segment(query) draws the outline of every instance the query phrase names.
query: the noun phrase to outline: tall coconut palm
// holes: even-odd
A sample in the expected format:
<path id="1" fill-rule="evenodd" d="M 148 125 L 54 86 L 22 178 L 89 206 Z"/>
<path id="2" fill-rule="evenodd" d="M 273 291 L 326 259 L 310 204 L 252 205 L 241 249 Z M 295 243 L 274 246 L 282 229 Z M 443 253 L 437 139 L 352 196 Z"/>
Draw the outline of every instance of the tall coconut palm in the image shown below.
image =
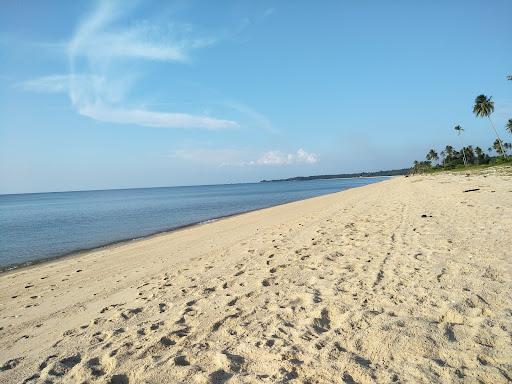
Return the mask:
<path id="1" fill-rule="evenodd" d="M 506 125 L 506 130 L 508 130 L 512 135 L 512 119 L 509 119 Z"/>
<path id="2" fill-rule="evenodd" d="M 462 148 L 461 153 L 462 151 L 463 157 L 464 165 L 467 166 L 467 161 L 466 157 L 463 143 L 461 133 L 465 130 L 459 125 L 458 125 L 454 127 L 454 129 L 457 133 L 460 139 Z"/>
<path id="3" fill-rule="evenodd" d="M 503 146 L 502 142 L 500 138 L 492 120 L 490 116 L 494 110 L 494 103 L 491 96 L 488 99 L 486 95 L 480 94 L 482 95 L 477 96 L 475 100 L 475 104 L 473 108 L 473 111 L 477 117 L 486 117 L 488 118 L 495 133 L 501 148 L 501 153 L 502 151 L 504 157 L 507 158 Z"/>
<path id="4" fill-rule="evenodd" d="M 504 149 L 505 145 L 503 148 L 500 142 L 496 139 L 494 142 L 492 147 L 497 154 L 503 156 L 505 155 Z"/>
<path id="5" fill-rule="evenodd" d="M 479 146 L 475 147 L 474 152 L 476 156 L 477 164 L 480 164 L 481 162 L 485 157 L 485 155 L 483 151 Z"/>
<path id="6" fill-rule="evenodd" d="M 447 145 L 444 150 L 441 151 L 441 156 L 443 157 L 442 162 L 443 165 L 445 165 L 452 160 L 453 155 L 454 151 L 453 147 L 449 145 Z"/>
<path id="7" fill-rule="evenodd" d="M 426 156 L 426 159 L 429 161 L 436 161 L 436 163 L 439 159 L 438 153 L 433 149 L 431 149 Z"/>

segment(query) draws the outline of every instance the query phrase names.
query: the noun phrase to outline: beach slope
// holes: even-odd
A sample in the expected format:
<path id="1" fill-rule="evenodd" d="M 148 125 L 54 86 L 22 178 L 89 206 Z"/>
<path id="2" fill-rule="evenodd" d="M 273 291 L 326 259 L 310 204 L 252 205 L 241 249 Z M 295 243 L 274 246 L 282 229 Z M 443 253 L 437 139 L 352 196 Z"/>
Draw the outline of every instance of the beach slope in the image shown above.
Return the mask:
<path id="1" fill-rule="evenodd" d="M 394 178 L 377 184 L 240 215 L 212 223 L 100 249 L 0 275 L 0 383 L 178 383 L 358 383 L 425 382 L 503 383 L 512 381 L 512 176 L 491 173 L 478 175 L 448 174 Z"/>

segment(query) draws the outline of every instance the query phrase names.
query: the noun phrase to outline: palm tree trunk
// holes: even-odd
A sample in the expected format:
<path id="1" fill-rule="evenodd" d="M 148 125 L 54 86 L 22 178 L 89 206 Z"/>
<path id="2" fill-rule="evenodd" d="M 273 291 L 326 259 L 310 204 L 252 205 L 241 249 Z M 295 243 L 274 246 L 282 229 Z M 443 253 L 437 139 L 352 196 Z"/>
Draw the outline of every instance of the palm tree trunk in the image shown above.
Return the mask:
<path id="1" fill-rule="evenodd" d="M 497 131 L 491 118 L 488 115 L 489 120 L 494 131 L 498 140 L 502 153 L 504 158 L 507 159 L 507 156 L 503 146 L 502 141 L 499 136 Z"/>
<path id="2" fill-rule="evenodd" d="M 465 154 L 464 147 L 461 135 L 459 133 L 459 137 L 461 142 L 462 149 L 460 150 L 462 150 L 464 165 L 467 166 L 467 162 Z"/>

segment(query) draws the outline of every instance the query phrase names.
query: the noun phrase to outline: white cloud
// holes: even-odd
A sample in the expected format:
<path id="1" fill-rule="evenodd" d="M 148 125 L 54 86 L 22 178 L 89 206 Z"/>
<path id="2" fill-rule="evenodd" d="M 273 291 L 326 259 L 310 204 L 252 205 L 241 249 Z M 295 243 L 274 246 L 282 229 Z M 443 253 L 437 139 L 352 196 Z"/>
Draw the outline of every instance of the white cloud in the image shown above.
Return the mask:
<path id="1" fill-rule="evenodd" d="M 219 166 L 223 167 L 230 166 L 282 166 L 298 164 L 314 164 L 318 162 L 318 158 L 315 154 L 307 152 L 301 148 L 294 153 L 284 153 L 280 151 L 270 151 L 262 153 L 256 160 L 247 160 L 247 151 L 236 149 L 228 149 L 189 148 L 176 150 L 171 153 L 170 157 L 190 162 Z"/>
<path id="2" fill-rule="evenodd" d="M 68 92 L 69 87 L 69 75 L 50 75 L 22 82 L 16 85 L 17 87 L 27 91 L 50 93 Z"/>
<path id="3" fill-rule="evenodd" d="M 220 166 L 281 166 L 297 164 L 314 164 L 318 162 L 318 158 L 316 154 L 307 152 L 301 148 L 294 153 L 284 153 L 280 151 L 274 150 L 262 153 L 256 160 L 247 160 L 232 162 L 223 162 Z"/>
<path id="4" fill-rule="evenodd" d="M 58 74 L 56 75 L 49 75 L 29 80 L 16 84 L 16 87 L 28 91 L 46 93 L 68 93 L 70 88 L 70 83 L 73 81 L 78 81 L 88 83 L 94 83 L 102 80 L 98 77 L 93 76 L 67 75 Z"/>
<path id="5" fill-rule="evenodd" d="M 89 104 L 81 107 L 78 110 L 80 114 L 94 119 L 99 121 L 122 124 L 133 124 L 150 127 L 179 128 L 187 127 L 190 128 L 202 128 L 210 130 L 216 130 L 236 127 L 237 123 L 227 120 L 222 120 L 182 113 L 178 113 L 158 112 L 141 109 L 133 109 L 115 108 L 99 103 L 93 105 Z"/>
<path id="6" fill-rule="evenodd" d="M 306 151 L 301 148 L 295 153 L 291 153 L 285 154 L 279 151 L 272 151 L 266 152 L 260 157 L 256 160 L 244 163 L 243 165 L 280 165 L 303 164 L 313 164 L 319 162 L 316 154 L 306 152 Z"/>
<path id="7" fill-rule="evenodd" d="M 136 106 L 127 106 L 126 96 L 134 81 L 133 67 L 130 67 L 130 75 L 126 75 L 127 71 L 124 66 L 126 60 L 144 60 L 182 62 L 187 60 L 190 51 L 213 44 L 213 39 L 195 37 L 190 26 L 185 26 L 168 24 L 164 25 L 144 23 L 132 24 L 125 28 L 116 27 L 130 8 L 126 2 L 114 1 L 99 1 L 95 10 L 82 21 L 68 45 L 67 50 L 70 73 L 43 77 L 26 81 L 17 85 L 22 89 L 39 92 L 67 92 L 73 106 L 79 114 L 103 122 L 137 125 L 151 127 L 184 128 L 198 128 L 216 130 L 237 127 L 238 123 L 234 121 L 180 112 L 154 111 Z"/>
<path id="8" fill-rule="evenodd" d="M 84 57 L 98 61 L 106 62 L 114 58 L 132 58 L 163 61 L 182 61 L 187 60 L 189 51 L 213 44 L 214 39 L 210 38 L 196 37 L 192 35 L 192 29 L 190 25 L 166 24 L 152 24 L 145 22 L 133 24 L 128 28 L 116 28 L 115 24 L 132 7 L 126 6 L 126 2 L 114 1 L 101 1 L 93 13 L 81 23 L 69 45 L 70 55 L 74 57 Z"/>

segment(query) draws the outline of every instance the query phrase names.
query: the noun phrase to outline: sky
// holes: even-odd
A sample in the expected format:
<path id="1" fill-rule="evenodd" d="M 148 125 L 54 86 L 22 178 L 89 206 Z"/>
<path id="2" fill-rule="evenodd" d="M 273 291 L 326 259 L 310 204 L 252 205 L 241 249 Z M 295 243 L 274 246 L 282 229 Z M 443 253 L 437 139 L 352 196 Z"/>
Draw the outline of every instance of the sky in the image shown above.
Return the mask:
<path id="1" fill-rule="evenodd" d="M 383 170 L 408 167 L 415 160 L 422 160 L 430 147 L 440 151 L 446 144 L 461 147 L 453 126 L 462 125 L 464 144 L 478 145 L 485 149 L 495 140 L 488 121 L 474 117 L 472 109 L 474 98 L 481 93 L 494 97 L 495 111 L 492 117 L 504 140 L 512 142 L 512 137 L 503 127 L 512 114 L 512 81 L 505 80 L 512 72 L 512 0 L 411 1 L 407 0 L 279 1 L 52 1 L 0 1 L 0 193 L 14 193 L 248 182 L 304 175 Z"/>

